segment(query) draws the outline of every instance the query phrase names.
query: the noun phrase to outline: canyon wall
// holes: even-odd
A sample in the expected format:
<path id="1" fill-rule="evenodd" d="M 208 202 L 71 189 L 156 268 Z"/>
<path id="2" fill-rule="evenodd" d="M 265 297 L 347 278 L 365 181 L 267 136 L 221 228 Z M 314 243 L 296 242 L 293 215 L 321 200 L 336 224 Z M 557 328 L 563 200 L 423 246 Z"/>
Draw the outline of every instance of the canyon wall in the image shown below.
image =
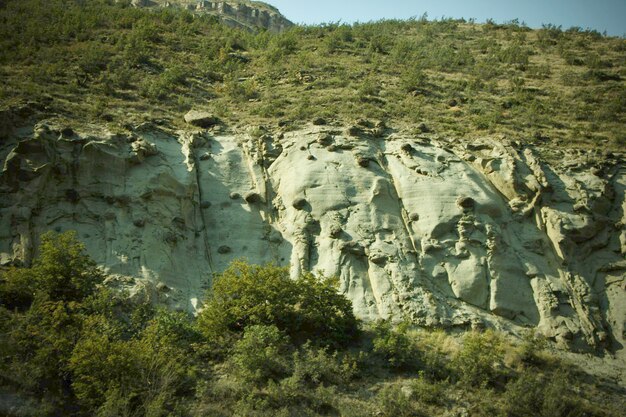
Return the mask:
<path id="1" fill-rule="evenodd" d="M 197 310 L 214 274 L 225 269 L 233 259 L 245 258 L 254 264 L 272 262 L 290 267 L 294 276 L 305 270 L 340 276 L 340 290 L 352 300 L 356 314 L 367 321 L 379 318 L 408 319 L 421 325 L 465 328 L 489 325 L 513 331 L 531 327 L 572 350 L 620 349 L 624 342 L 626 253 L 626 167 L 623 155 L 520 145 L 501 138 L 459 142 L 363 123 L 347 128 L 336 126 L 310 126 L 290 133 L 257 129 L 246 131 L 193 129 L 175 132 L 152 124 L 139 125 L 127 132 L 114 134 L 96 125 L 72 129 L 43 122 L 12 131 L 0 144 L 3 167 L 0 176 L 0 264 L 27 265 L 33 258 L 41 232 L 75 230 L 91 256 L 110 273 L 109 283 L 135 291 L 146 290 L 161 302 L 177 308 Z"/>

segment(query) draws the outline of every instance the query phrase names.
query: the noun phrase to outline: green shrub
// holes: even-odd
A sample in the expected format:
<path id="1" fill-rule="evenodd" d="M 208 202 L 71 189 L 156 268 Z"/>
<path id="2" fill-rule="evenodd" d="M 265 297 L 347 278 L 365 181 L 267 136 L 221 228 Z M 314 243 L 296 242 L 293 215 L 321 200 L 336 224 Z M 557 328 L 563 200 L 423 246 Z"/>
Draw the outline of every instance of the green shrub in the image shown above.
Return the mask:
<path id="1" fill-rule="evenodd" d="M 424 72 L 419 66 L 415 66 L 406 70 L 401 76 L 400 85 L 404 92 L 410 92 L 423 90 L 427 87 L 428 77 Z"/>
<path id="2" fill-rule="evenodd" d="M 158 319 L 152 322 L 141 334 L 130 340 L 124 340 L 117 329 L 106 320 L 97 316 L 91 316 L 85 324 L 85 331 L 73 350 L 69 365 L 72 376 L 72 388 L 81 406 L 87 410 L 95 410 L 108 409 L 114 405 L 119 406 L 121 399 L 131 399 L 129 404 L 121 403 L 129 407 L 131 412 L 141 415 L 163 415 L 174 408 L 177 402 L 191 387 L 189 383 L 193 378 L 194 369 L 188 360 L 186 352 L 176 344 L 181 342 L 172 334 L 163 335 L 162 326 Z"/>
<path id="3" fill-rule="evenodd" d="M 503 399 L 505 412 L 508 417 L 524 417 L 528 416 L 545 417 L 583 417 L 604 416 L 611 415 L 588 404 L 573 390 L 574 382 L 570 378 L 566 370 L 561 369 L 549 375 L 524 372 L 515 380 L 507 384 Z"/>
<path id="4" fill-rule="evenodd" d="M 468 332 L 463 338 L 463 344 L 462 348 L 453 359 L 452 366 L 455 370 L 461 382 L 469 386 L 480 387 L 495 383 L 497 378 L 500 374 L 500 367 L 502 363 L 504 352 L 504 342 L 501 336 L 492 330 L 488 330 L 482 333 L 476 332 Z"/>
<path id="5" fill-rule="evenodd" d="M 503 69 L 494 56 L 489 56 L 484 59 L 477 62 L 472 71 L 472 74 L 476 76 L 478 80 L 486 81 L 490 80 L 497 76 L 501 75 Z"/>
<path id="6" fill-rule="evenodd" d="M 178 65 L 174 65 L 173 67 L 167 69 L 157 77 L 149 78 L 145 79 L 141 86 L 141 93 L 146 97 L 153 100 L 163 100 L 170 96 L 170 94 L 175 92 L 177 87 L 185 83 L 187 76 L 187 71 L 182 67 Z"/>
<path id="7" fill-rule="evenodd" d="M 428 330 L 417 333 L 417 343 L 421 356 L 422 368 L 420 371 L 421 376 L 431 381 L 441 381 L 448 380 L 453 373 L 453 371 L 450 366 L 450 353 L 453 349 L 453 340 L 442 330 Z"/>
<path id="8" fill-rule="evenodd" d="M 529 63 L 530 51 L 525 48 L 519 43 L 513 43 L 513 44 L 503 49 L 498 53 L 498 57 L 501 62 L 515 66 L 519 69 L 523 71 L 527 68 Z"/>
<path id="9" fill-rule="evenodd" d="M 226 82 L 224 86 L 224 92 L 231 98 L 238 101 L 245 101 L 259 97 L 259 90 L 256 81 L 252 79 L 248 79 L 241 81 L 237 78 L 233 77 Z"/>
<path id="10" fill-rule="evenodd" d="M 411 381 L 409 387 L 411 398 L 417 399 L 419 401 L 426 404 L 441 405 L 445 404 L 446 395 L 446 391 L 450 386 L 445 382 L 434 382 L 424 378 L 422 373 L 420 373 L 420 377 Z"/>
<path id="11" fill-rule="evenodd" d="M 11 358 L 0 357 L 0 373 L 8 377 L 0 381 L 23 393 L 42 399 L 37 415 L 148 415 L 152 416 L 163 415 L 176 409 L 178 399 L 188 394 L 195 369 L 187 359 L 193 351 L 188 345 L 198 342 L 199 338 L 188 317 L 181 313 L 159 312 L 155 315 L 146 304 L 134 304 L 99 286 L 103 274 L 84 252 L 84 245 L 77 241 L 73 232 L 58 234 L 49 233 L 42 236 L 38 255 L 31 268 L 9 271 L 12 292 L 24 293 L 24 284 L 30 284 L 29 298 L 21 307 L 27 309 L 22 313 L 9 316 L 9 330 L 5 329 L 4 316 L 0 344 L 5 352 L 11 352 Z"/>
<path id="12" fill-rule="evenodd" d="M 52 301 L 76 302 L 81 301 L 95 292 L 97 285 L 103 281 L 103 273 L 86 254 L 84 245 L 77 240 L 75 232 L 67 232 L 60 234 L 49 232 L 41 236 L 41 243 L 39 247 L 39 254 L 35 259 L 31 268 L 17 269 L 10 269 L 3 274 L 0 283 L 0 303 L 10 308 L 19 307 L 23 308 L 29 305 L 36 294 Z"/>
<path id="13" fill-rule="evenodd" d="M 295 30 L 291 30 L 278 35 L 274 35 L 269 42 L 267 51 L 265 56 L 269 63 L 275 64 L 287 56 L 295 53 L 299 48 L 299 39 Z"/>
<path id="14" fill-rule="evenodd" d="M 49 232 L 41 236 L 41 243 L 39 248 L 40 254 L 35 260 L 31 269 L 33 275 L 34 287 L 44 293 L 52 300 L 75 301 L 81 301 L 95 292 L 97 285 L 103 281 L 103 274 L 96 264 L 85 252 L 85 246 L 77 240 L 75 232 L 70 231 L 60 234 Z"/>
<path id="15" fill-rule="evenodd" d="M 409 326 L 406 322 L 394 328 L 389 321 L 379 321 L 374 328 L 375 335 L 373 342 L 374 352 L 384 358 L 391 367 L 402 370 L 416 370 L 420 368 L 421 362 L 421 356 L 414 341 L 407 335 Z"/>
<path id="16" fill-rule="evenodd" d="M 79 69 L 86 74 L 95 75 L 106 69 L 107 66 L 110 59 L 110 54 L 101 44 L 89 43 L 77 51 L 79 55 L 78 64 Z"/>
<path id="17" fill-rule="evenodd" d="M 252 266 L 242 261 L 234 261 L 227 270 L 215 277 L 212 289 L 209 292 L 205 307 L 200 314 L 198 320 L 201 331 L 209 341 L 217 341 L 226 339 L 231 335 L 243 332 L 248 326 L 257 324 L 274 325 L 289 336 L 297 345 L 310 340 L 317 345 L 343 346 L 355 339 L 358 332 L 358 323 L 352 311 L 352 306 L 349 300 L 337 292 L 335 280 L 306 273 L 294 280 L 290 278 L 288 269 L 270 265 L 264 266 Z"/>
<path id="18" fill-rule="evenodd" d="M 34 295 L 30 270 L 24 269 L 12 268 L 5 271 L 0 271 L 0 305 L 10 310 L 25 310 L 32 304 Z"/>
<path id="19" fill-rule="evenodd" d="M 539 365 L 543 363 L 542 354 L 547 345 L 546 339 L 530 331 L 523 335 L 522 343 L 520 344 L 519 349 L 520 357 L 521 361 L 527 364 Z"/>
<path id="20" fill-rule="evenodd" d="M 337 352 L 329 353 L 325 348 L 316 348 L 311 343 L 307 343 L 293 353 L 293 373 L 290 378 L 296 383 L 306 387 L 313 387 L 321 384 L 326 385 L 341 385 L 350 381 L 356 375 L 356 363 L 352 361 L 346 356 L 341 360 Z"/>
<path id="21" fill-rule="evenodd" d="M 23 316 L 14 316 L 9 333 L 1 336 L 6 346 L 6 351 L 14 353 L 10 358 L 1 358 L 0 371 L 9 381 L 8 385 L 39 398 L 50 399 L 60 408 L 71 404 L 73 399 L 70 391 L 71 378 L 67 368 L 76 339 L 82 329 L 82 318 L 79 313 L 81 307 L 77 302 L 50 301 L 39 292 L 28 310 Z"/>
<path id="22" fill-rule="evenodd" d="M 156 344 L 175 345 L 183 349 L 188 349 L 195 343 L 200 343 L 202 338 L 195 325 L 194 318 L 190 313 L 179 311 L 172 311 L 161 307 L 150 320 L 143 334 L 144 338 L 148 337 L 154 340 Z M 138 314 L 144 314 L 140 307 L 134 310 L 135 315 L 133 322 L 144 321 Z"/>
<path id="23" fill-rule="evenodd" d="M 388 385 L 381 389 L 377 395 L 376 400 L 379 405 L 379 411 L 376 415 L 387 417 L 426 417 L 429 415 L 421 404 L 411 398 L 411 394 L 398 385 L 392 384 L 393 385 Z"/>
<path id="24" fill-rule="evenodd" d="M 275 325 L 251 325 L 246 328 L 242 339 L 235 343 L 232 355 L 229 359 L 237 377 L 246 384 L 262 384 L 270 380 L 277 381 L 289 375 L 291 366 L 289 359 L 290 344 L 288 339 Z"/>

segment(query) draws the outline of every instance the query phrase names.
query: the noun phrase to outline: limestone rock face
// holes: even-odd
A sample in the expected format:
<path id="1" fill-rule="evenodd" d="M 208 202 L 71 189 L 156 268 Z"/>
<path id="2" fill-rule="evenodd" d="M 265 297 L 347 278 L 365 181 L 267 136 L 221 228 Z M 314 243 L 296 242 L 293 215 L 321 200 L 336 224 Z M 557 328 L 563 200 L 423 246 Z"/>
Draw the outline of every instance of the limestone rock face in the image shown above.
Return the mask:
<path id="1" fill-rule="evenodd" d="M 356 314 L 363 319 L 406 318 L 427 326 L 470 326 L 483 322 L 515 332 L 529 326 L 573 350 L 624 345 L 626 250 L 626 166 L 620 155 L 608 158 L 588 152 L 560 151 L 553 166 L 541 161 L 535 149 L 487 139 L 466 145 L 393 132 L 387 136 L 354 134 L 323 125 L 281 134 L 279 139 L 267 133 L 257 139 L 244 132 L 215 136 L 205 131 L 169 132 L 148 126 L 124 135 L 113 135 L 96 127 L 87 133 L 74 128 L 71 136 L 42 123 L 1 143 L 0 206 L 0 264 L 30 264 L 39 235 L 48 230 L 76 230 L 92 256 L 117 280 L 128 288 L 146 287 L 165 303 L 192 311 L 201 307 L 201 299 L 214 273 L 224 270 L 232 260 L 243 257 L 254 263 L 272 262 L 290 267 L 294 276 L 306 270 L 340 276 L 340 290 L 352 300 Z"/>
<path id="2" fill-rule="evenodd" d="M 275 8 L 268 4 L 258 1 L 231 0 L 223 1 L 191 0 L 134 0 L 130 3 L 135 7 L 180 7 L 191 11 L 195 13 L 208 14 L 216 16 L 226 24 L 235 27 L 251 30 L 266 29 L 273 32 L 280 32 L 294 25 Z"/>

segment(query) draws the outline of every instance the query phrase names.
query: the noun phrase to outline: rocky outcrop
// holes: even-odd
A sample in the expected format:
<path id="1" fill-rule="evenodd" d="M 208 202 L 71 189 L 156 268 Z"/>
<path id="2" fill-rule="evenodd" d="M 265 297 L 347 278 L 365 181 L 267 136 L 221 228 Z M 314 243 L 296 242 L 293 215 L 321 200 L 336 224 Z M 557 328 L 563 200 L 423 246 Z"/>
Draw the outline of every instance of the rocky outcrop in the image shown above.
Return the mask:
<path id="1" fill-rule="evenodd" d="M 192 110 L 185 114 L 184 118 L 185 122 L 194 126 L 204 128 L 208 128 L 213 126 L 219 123 L 218 118 L 212 114 L 207 112 L 195 110 Z"/>
<path id="2" fill-rule="evenodd" d="M 90 253 L 121 286 L 149 288 L 160 300 L 180 308 L 197 309 L 214 272 L 223 271 L 232 260 L 243 257 L 254 263 L 272 262 L 290 267 L 294 276 L 306 270 L 340 276 L 340 290 L 352 300 L 357 315 L 363 319 L 408 318 L 424 326 L 479 326 L 486 323 L 513 331 L 531 326 L 569 349 L 618 348 L 624 344 L 626 252 L 626 167 L 621 155 L 602 155 L 588 151 L 551 150 L 554 164 L 545 163 L 538 154 L 547 150 L 487 139 L 465 144 L 398 132 L 361 128 L 358 134 L 324 125 L 273 135 L 267 131 L 259 137 L 246 133 L 214 134 L 207 130 L 168 132 L 150 124 L 120 136 L 94 128 L 90 131 L 54 128 L 41 123 L 19 136 L 8 136 L 0 149 L 3 165 L 0 181 L 0 260 L 3 265 L 29 264 L 39 235 L 48 230 L 77 230 Z"/>
<path id="3" fill-rule="evenodd" d="M 273 32 L 280 32 L 294 25 L 287 19 L 275 8 L 263 2 L 234 0 L 226 1 L 186 0 L 133 0 L 132 5 L 136 7 L 181 7 L 189 10 L 195 13 L 210 14 L 219 17 L 224 23 L 234 27 L 242 28 L 250 30 L 266 29 Z"/>

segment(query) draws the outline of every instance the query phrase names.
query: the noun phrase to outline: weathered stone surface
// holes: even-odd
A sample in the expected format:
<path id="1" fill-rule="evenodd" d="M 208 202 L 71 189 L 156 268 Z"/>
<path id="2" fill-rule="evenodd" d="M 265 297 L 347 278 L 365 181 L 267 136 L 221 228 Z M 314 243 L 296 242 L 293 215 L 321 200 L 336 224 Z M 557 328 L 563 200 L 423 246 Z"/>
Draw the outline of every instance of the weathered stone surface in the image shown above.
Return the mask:
<path id="1" fill-rule="evenodd" d="M 260 194 L 256 192 L 252 191 L 249 192 L 248 192 L 244 195 L 244 199 L 247 203 L 252 204 L 254 204 L 262 201 L 262 198 Z"/>
<path id="2" fill-rule="evenodd" d="M 232 250 L 229 246 L 223 245 L 218 248 L 218 253 L 221 254 L 227 254 L 231 252 L 232 252 Z"/>
<path id="3" fill-rule="evenodd" d="M 301 198 L 301 197 L 295 199 L 292 204 L 293 207 L 299 210 L 302 210 L 307 204 L 307 202 L 305 198 Z"/>
<path id="4" fill-rule="evenodd" d="M 236 0 L 218 1 L 207 1 L 207 0 L 191 2 L 187 0 L 132 0 L 131 3 L 134 7 L 177 7 L 184 8 L 194 13 L 212 15 L 217 17 L 225 24 L 234 27 L 252 30 L 264 29 L 273 32 L 280 32 L 294 25 L 287 19 L 275 8 L 265 3 Z"/>
<path id="5" fill-rule="evenodd" d="M 475 202 L 471 197 L 459 197 L 456 202 L 461 208 L 466 209 L 470 209 L 474 208 Z"/>
<path id="6" fill-rule="evenodd" d="M 219 122 L 218 118 L 212 114 L 208 112 L 195 110 L 192 110 L 185 114 L 184 118 L 185 122 L 198 127 L 204 128 L 208 128 L 215 125 Z"/>
<path id="7" fill-rule="evenodd" d="M 166 133 L 153 126 L 134 131 L 133 137 L 121 137 L 105 132 L 85 134 L 75 127 L 70 141 L 55 128 L 41 124 L 34 127 L 32 137 L 7 139 L 0 151 L 3 166 L 0 178 L 0 259 L 2 265 L 28 264 L 33 258 L 39 235 L 48 230 L 77 229 L 90 254 L 113 275 L 132 278 L 133 285 L 163 283 L 168 289 L 162 299 L 176 307 L 196 310 L 213 273 L 224 270 L 234 258 L 246 257 L 252 263 L 289 265 L 293 274 L 320 270 L 340 278 L 340 290 L 352 300 L 356 314 L 363 319 L 408 317 L 421 325 L 470 326 L 480 321 L 506 330 L 532 326 L 553 340 L 578 349 L 624 342 L 626 226 L 626 170 L 620 157 L 595 162 L 566 152 L 552 165 L 541 161 L 532 150 L 486 139 L 467 145 L 415 138 L 411 133 L 393 133 L 384 140 L 355 137 L 319 126 L 260 139 L 241 134 L 207 137 L 191 132 Z M 591 168 L 603 164 L 603 176 L 594 175 Z M 334 150 L 319 138 L 332 135 Z M 366 168 L 361 167 L 360 157 L 368 161 Z"/>

